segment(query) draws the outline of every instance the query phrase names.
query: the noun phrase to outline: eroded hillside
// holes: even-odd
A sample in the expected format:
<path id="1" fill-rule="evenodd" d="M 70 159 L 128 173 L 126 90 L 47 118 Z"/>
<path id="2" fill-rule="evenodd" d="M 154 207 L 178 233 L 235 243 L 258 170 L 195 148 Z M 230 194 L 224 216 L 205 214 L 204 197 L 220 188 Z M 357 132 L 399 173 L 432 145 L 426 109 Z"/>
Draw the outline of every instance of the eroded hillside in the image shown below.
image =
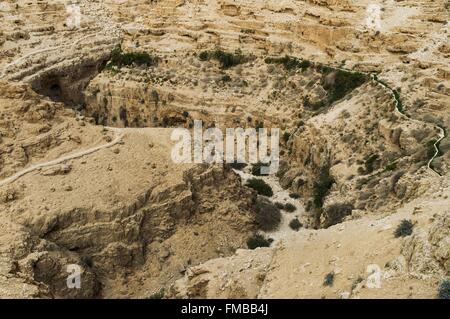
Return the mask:
<path id="1" fill-rule="evenodd" d="M 0 297 L 110 297 L 341 298 L 397 297 L 434 298 L 438 284 L 450 274 L 449 173 L 450 81 L 448 27 L 449 1 L 275 1 L 79 1 L 4 1 L 0 3 L 0 228 Z M 263 177 L 276 191 L 268 200 L 246 185 L 251 169 L 229 165 L 177 164 L 171 160 L 172 128 L 193 128 L 193 120 L 202 120 L 206 128 L 263 127 L 281 129 L 281 166 L 276 176 Z M 68 263 L 82 266 L 82 289 L 69 289 L 66 284 Z M 276 240 L 268 247 L 250 250 L 249 240 L 257 232 Z M 413 232 L 404 237 L 393 235 L 402 220 L 412 220 Z M 380 8 L 380 27 L 371 28 L 368 7 L 375 4 Z"/>

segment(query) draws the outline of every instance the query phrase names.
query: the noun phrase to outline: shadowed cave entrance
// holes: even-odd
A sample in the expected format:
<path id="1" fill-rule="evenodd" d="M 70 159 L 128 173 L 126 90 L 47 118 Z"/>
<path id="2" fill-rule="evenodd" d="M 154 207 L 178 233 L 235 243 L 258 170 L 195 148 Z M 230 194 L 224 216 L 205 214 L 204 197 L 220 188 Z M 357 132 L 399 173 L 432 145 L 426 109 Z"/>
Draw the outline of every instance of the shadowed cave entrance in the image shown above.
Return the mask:
<path id="1" fill-rule="evenodd" d="M 92 79 L 103 70 L 108 59 L 102 59 L 98 61 L 90 61 L 80 65 L 73 65 L 69 67 L 50 71 L 32 81 L 31 85 L 34 91 L 49 98 L 54 101 L 63 103 L 69 107 L 79 110 L 85 109 L 85 101 L 84 90 Z"/>

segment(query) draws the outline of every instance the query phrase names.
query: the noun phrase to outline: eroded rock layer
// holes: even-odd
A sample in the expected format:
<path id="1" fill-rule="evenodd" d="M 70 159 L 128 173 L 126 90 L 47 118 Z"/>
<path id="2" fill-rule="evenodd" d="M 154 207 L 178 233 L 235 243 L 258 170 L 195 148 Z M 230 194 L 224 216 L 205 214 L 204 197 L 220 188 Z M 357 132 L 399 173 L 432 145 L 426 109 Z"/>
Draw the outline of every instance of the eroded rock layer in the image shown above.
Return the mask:
<path id="1" fill-rule="evenodd" d="M 0 298 L 99 298 L 124 297 L 211 298 L 308 298 L 435 297 L 438 284 L 449 275 L 449 162 L 450 91 L 448 1 L 388 1 L 384 2 L 336 0 L 283 1 L 176 0 L 150 1 L 0 1 Z M 281 129 L 281 166 L 276 176 L 267 178 L 278 185 L 270 203 L 245 186 L 237 172 L 228 165 L 176 164 L 171 158 L 173 127 L 192 128 L 194 120 L 202 120 L 205 128 L 263 127 Z M 81 266 L 82 289 L 72 289 L 67 285 L 68 265 Z M 248 240 L 257 231 L 276 240 L 268 247 L 250 250 Z M 261 222 L 273 218 L 281 224 L 273 230 L 261 229 Z M 279 202 L 285 193 L 296 204 L 290 212 Z M 412 230 L 403 237 L 396 235 L 403 219 Z"/>

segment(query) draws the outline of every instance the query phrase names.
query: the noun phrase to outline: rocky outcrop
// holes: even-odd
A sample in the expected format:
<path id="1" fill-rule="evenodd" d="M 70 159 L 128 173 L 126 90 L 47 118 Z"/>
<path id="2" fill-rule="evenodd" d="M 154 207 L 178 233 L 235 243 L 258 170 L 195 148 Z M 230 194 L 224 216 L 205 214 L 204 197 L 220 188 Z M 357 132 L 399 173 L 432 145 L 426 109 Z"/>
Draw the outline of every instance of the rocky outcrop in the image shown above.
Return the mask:
<path id="1" fill-rule="evenodd" d="M 402 253 L 406 258 L 409 269 L 414 275 L 419 277 L 428 276 L 448 276 L 450 272 L 450 223 L 449 225 L 450 216 L 448 211 L 435 217 L 431 226 L 427 229 L 421 229 L 417 231 L 409 238 L 404 243 L 402 249 Z"/>
<path id="2" fill-rule="evenodd" d="M 268 248 L 259 248 L 255 250 L 237 250 L 233 256 L 227 258 L 213 259 L 205 263 L 195 267 L 188 268 L 184 277 L 176 281 L 169 291 L 166 297 L 173 298 L 225 298 L 229 299 L 248 298 L 257 298 L 260 289 L 268 272 L 273 254 L 272 250 Z"/>
<path id="3" fill-rule="evenodd" d="M 437 280 L 449 274 L 448 219 L 448 185 L 444 184 L 449 167 L 448 136 L 436 141 L 450 125 L 447 29 L 445 18 L 447 0 L 418 2 L 413 0 L 387 2 L 380 5 L 380 26 L 371 27 L 367 4 L 348 0 L 268 1 L 125 1 L 121 3 L 81 0 L 69 8 L 57 1 L 21 1 L 0 3 L 0 297 L 54 298 L 133 297 L 155 297 L 165 290 L 167 297 L 198 298 L 314 297 L 319 298 L 434 297 Z M 279 127 L 283 136 L 280 182 L 292 202 L 303 228 L 291 230 L 284 210 L 272 248 L 244 250 L 248 236 L 255 232 L 255 194 L 242 186 L 239 178 L 229 167 L 173 163 L 169 157 L 171 146 L 169 127 L 191 127 L 194 119 L 204 120 L 204 127 Z M 147 52 L 160 62 L 152 67 L 134 64 L 103 69 L 112 49 L 120 44 L 124 52 Z M 368 81 L 354 89 L 352 81 L 339 83 L 340 68 L 363 72 L 376 72 L 380 82 Z M 393 237 L 394 228 L 404 218 L 415 220 L 413 235 L 402 239 Z M 69 289 L 66 281 L 71 263 L 81 267 L 82 289 Z M 220 48 L 223 60 L 204 58 L 206 53 Z M 324 285 L 324 278 L 334 278 L 333 286 Z M 429 164 L 437 145 L 440 152 Z M 245 57 L 236 66 L 234 57 Z M 300 202 L 305 204 L 308 214 L 304 214 Z"/>

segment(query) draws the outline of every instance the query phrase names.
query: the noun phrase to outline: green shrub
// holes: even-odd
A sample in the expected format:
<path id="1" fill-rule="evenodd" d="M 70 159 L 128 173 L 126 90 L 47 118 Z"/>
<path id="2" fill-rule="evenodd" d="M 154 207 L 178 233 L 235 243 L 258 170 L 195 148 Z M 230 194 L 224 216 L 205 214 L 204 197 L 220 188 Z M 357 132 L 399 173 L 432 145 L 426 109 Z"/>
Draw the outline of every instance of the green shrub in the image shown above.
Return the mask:
<path id="1" fill-rule="evenodd" d="M 284 210 L 288 212 L 294 212 L 296 210 L 296 206 L 290 203 L 286 203 L 284 206 Z"/>
<path id="2" fill-rule="evenodd" d="M 292 219 L 289 224 L 289 227 L 294 230 L 297 231 L 302 227 L 302 225 L 298 219 L 296 218 L 294 219 Z"/>
<path id="3" fill-rule="evenodd" d="M 335 276 L 334 272 L 331 272 L 329 273 L 325 276 L 323 285 L 326 286 L 332 286 L 334 282 Z"/>
<path id="4" fill-rule="evenodd" d="M 225 69 L 241 64 L 248 62 L 250 58 L 245 56 L 240 52 L 232 53 L 226 52 L 220 49 L 216 49 L 216 50 L 208 52 L 209 51 L 204 51 L 200 53 L 199 58 L 201 61 L 205 61 L 213 59 L 219 61 L 223 69 Z"/>
<path id="5" fill-rule="evenodd" d="M 88 256 L 82 256 L 81 258 L 81 262 L 88 267 L 92 268 L 93 266 L 93 262 L 92 257 Z"/>
<path id="6" fill-rule="evenodd" d="M 323 226 L 326 228 L 336 224 L 341 223 L 346 216 L 350 215 L 353 209 L 354 208 L 352 204 L 344 203 L 336 203 L 327 207 L 323 213 L 325 222 Z"/>
<path id="7" fill-rule="evenodd" d="M 291 135 L 290 133 L 286 131 L 286 132 L 283 133 L 283 140 L 286 144 L 288 142 Z"/>
<path id="8" fill-rule="evenodd" d="M 412 221 L 404 219 L 400 223 L 397 227 L 394 233 L 395 237 L 405 237 L 411 235 L 413 230 L 414 225 Z"/>
<path id="9" fill-rule="evenodd" d="M 269 57 L 264 60 L 268 64 L 279 64 L 283 65 L 286 70 L 302 69 L 302 72 L 311 66 L 311 62 L 307 60 L 300 60 L 294 57 L 292 57 L 287 55 L 281 58 L 277 58 Z"/>
<path id="10" fill-rule="evenodd" d="M 258 130 L 260 128 L 264 128 L 264 122 L 262 121 L 256 121 L 255 125 L 255 129 Z"/>
<path id="11" fill-rule="evenodd" d="M 426 146 L 427 148 L 427 157 L 430 159 L 434 156 L 436 152 L 435 145 L 437 141 L 438 140 L 433 139 L 433 140 L 428 141 Z"/>
<path id="12" fill-rule="evenodd" d="M 335 71 L 333 83 L 325 83 L 325 77 L 323 77 L 322 82 L 322 86 L 327 92 L 327 101 L 329 105 L 336 101 L 341 99 L 353 90 L 361 85 L 367 81 L 367 76 L 361 73 L 355 72 L 355 73 L 342 70 L 336 70 L 324 69 L 324 76 Z"/>
<path id="13" fill-rule="evenodd" d="M 230 76 L 226 74 L 222 76 L 221 81 L 226 82 L 230 82 L 232 80 Z"/>
<path id="14" fill-rule="evenodd" d="M 113 66 L 120 68 L 123 66 L 129 66 L 133 65 L 142 66 L 142 65 L 149 66 L 157 65 L 158 59 L 152 56 L 145 52 L 134 52 L 124 53 L 119 46 L 112 51 L 110 60 L 107 65 L 107 68 L 111 68 Z"/>
<path id="15" fill-rule="evenodd" d="M 274 204 L 277 208 L 281 210 L 282 209 L 284 209 L 284 204 L 279 202 L 275 202 Z"/>
<path id="16" fill-rule="evenodd" d="M 281 220 L 281 215 L 280 210 L 277 206 L 273 204 L 267 199 L 258 195 L 256 202 L 256 213 L 255 220 L 260 230 L 267 231 L 275 230 L 278 226 Z"/>
<path id="17" fill-rule="evenodd" d="M 440 284 L 438 290 L 438 298 L 441 299 L 450 299 L 450 280 L 448 279 L 444 279 Z"/>
<path id="18" fill-rule="evenodd" d="M 149 299 L 162 299 L 164 296 L 164 288 L 161 288 L 160 290 L 154 293 L 147 298 Z"/>
<path id="19" fill-rule="evenodd" d="M 206 51 L 202 51 L 199 55 L 199 59 L 202 61 L 207 61 L 209 58 L 209 53 Z"/>
<path id="20" fill-rule="evenodd" d="M 256 234 L 252 236 L 247 240 L 247 244 L 248 248 L 253 250 L 254 249 L 260 247 L 269 247 L 271 243 L 271 239 L 267 239 L 263 236 L 259 234 Z"/>
<path id="21" fill-rule="evenodd" d="M 386 164 L 385 171 L 393 171 L 397 168 L 397 164 L 394 162 L 392 163 L 391 163 L 387 165 Z"/>
<path id="22" fill-rule="evenodd" d="M 323 202 L 331 187 L 334 182 L 334 181 L 330 174 L 329 173 L 329 169 L 327 166 L 326 168 L 322 168 L 318 178 L 316 182 L 314 182 L 313 191 L 313 202 L 315 206 L 315 207 L 320 208 L 323 206 Z"/>
<path id="23" fill-rule="evenodd" d="M 300 197 L 301 196 L 297 193 L 291 193 L 290 192 L 289 197 L 295 199 L 299 199 Z"/>
<path id="24" fill-rule="evenodd" d="M 257 191 L 259 193 L 258 194 L 270 197 L 273 195 L 272 187 L 262 180 L 260 179 L 252 178 L 247 181 L 246 186 L 247 186 Z"/>

